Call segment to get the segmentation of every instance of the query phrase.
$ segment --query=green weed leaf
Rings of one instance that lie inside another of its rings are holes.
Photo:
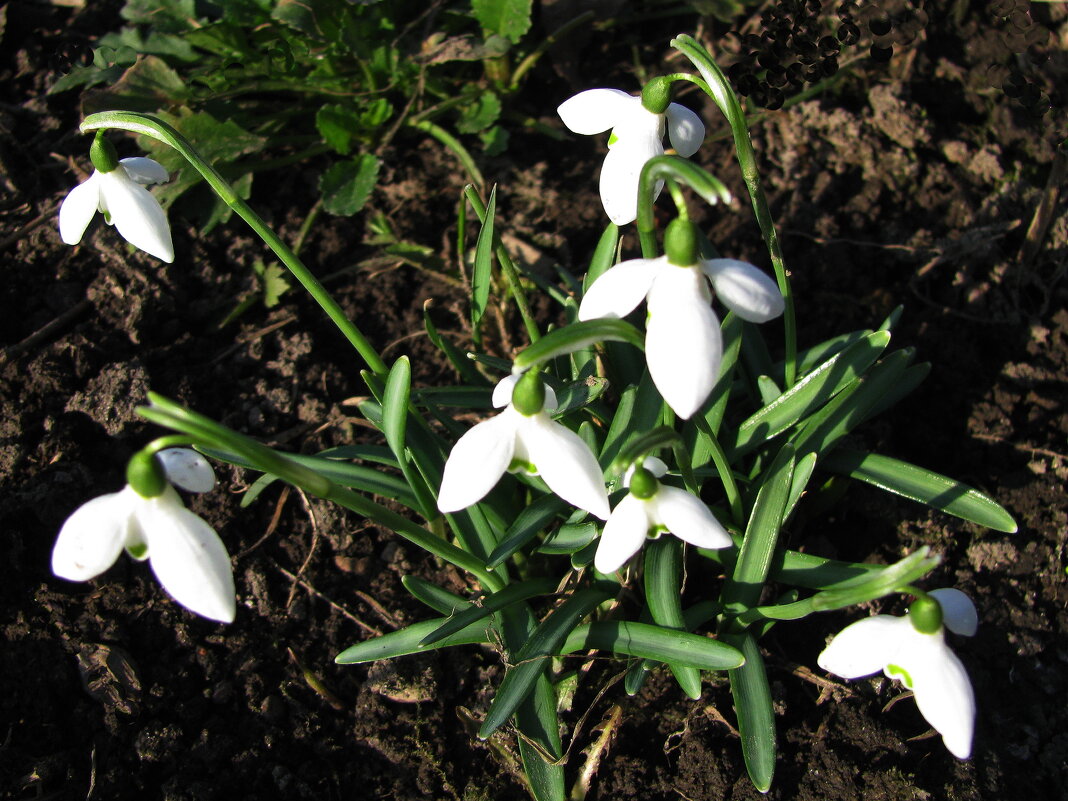
[[[532,0],[472,0],[472,12],[487,33],[502,36],[514,43],[518,43],[520,38],[530,29]]]
[[[372,154],[364,153],[351,160],[333,165],[321,178],[319,187],[323,200],[323,207],[327,212],[340,216],[352,216],[363,207],[375,186],[380,166],[380,160]]]

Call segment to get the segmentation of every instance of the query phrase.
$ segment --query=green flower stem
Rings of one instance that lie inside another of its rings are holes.
[[[737,159],[750,195],[757,221],[773,264],[779,288],[785,300],[784,322],[785,326],[785,367],[786,389],[792,387],[796,380],[797,365],[796,320],[792,294],[773,218],[761,185],[754,152],[743,112],[737,98],[726,77],[704,48],[689,35],[681,35],[671,41],[670,45],[683,53],[694,65],[707,84],[707,91],[728,120],[734,139]]]
[[[710,451],[717,472],[722,482],[731,511],[732,518],[736,524],[741,525],[744,517],[741,495],[736,484],[733,472],[727,458],[726,454],[715,433],[711,428],[703,415],[698,414],[692,418],[696,426],[707,438],[707,445]]]
[[[541,337],[537,324],[533,317],[517,271],[506,249],[497,236],[496,253],[501,269],[532,344],[536,343]],[[486,216],[486,207],[474,186],[465,187],[464,193],[474,209],[480,221],[484,224]]]
[[[450,150],[459,160],[474,184],[481,189],[485,184],[485,180],[469,152],[452,134],[428,119],[408,120],[408,126],[428,134]]]
[[[722,202],[730,202],[731,194],[725,185],[705,170],[692,162],[679,156],[664,155],[655,157],[646,162],[640,175],[636,224],[644,258],[656,258],[658,254],[655,236],[655,218],[654,205],[656,185],[659,180],[665,180],[682,217],[685,215],[685,202],[682,198],[678,184],[686,185],[708,203],[713,205]]]
[[[82,132],[113,128],[149,136],[174,148],[197,170],[221,199],[250,225],[312,296],[362,357],[368,368],[377,374],[385,374],[389,371],[378,353],[311,272],[289,247],[237,193],[213,166],[205,160],[181,134],[171,126],[154,116],[132,112],[110,111],[89,115],[81,125]]]

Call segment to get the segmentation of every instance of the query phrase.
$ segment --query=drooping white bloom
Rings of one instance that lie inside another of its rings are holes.
[[[860,678],[882,670],[888,677],[899,680],[913,691],[918,708],[930,725],[940,733],[948,750],[960,759],[969,759],[971,752],[976,708],[973,691],[964,666],[944,642],[944,630],[940,627],[933,633],[924,633],[918,630],[908,616],[877,615],[852,624],[837,635],[817,659],[820,667],[847,679]],[[973,636],[979,622],[974,605],[968,596],[956,589],[938,589],[929,593],[941,606],[944,626],[957,634]]]
[[[164,210],[144,185],[167,182],[169,176],[165,168],[154,160],[142,157],[121,159],[114,170],[107,172],[94,171],[90,178],[73,189],[62,202],[59,211],[59,227],[62,240],[69,245],[78,244],[97,210],[105,214],[105,219],[131,244],[168,263],[173,262],[174,254],[169,225]]]
[[[705,135],[705,127],[697,115],[686,107],[671,102],[663,115],[655,113],[643,107],[641,98],[616,89],[598,88],[584,91],[568,99],[558,107],[558,114],[569,129],[578,134],[593,135],[613,129],[609,141],[609,151],[603,163],[600,178],[600,196],[606,212],[614,224],[623,225],[636,220],[638,187],[641,170],[649,159],[664,154],[663,139],[666,128],[672,146],[682,157],[689,157],[697,151]]]
[[[690,266],[677,266],[663,256],[655,259],[634,259],[620,263],[598,278],[583,297],[579,311],[579,320],[627,316],[645,297],[648,311],[645,346],[646,358],[654,384],[675,413],[684,418],[690,418],[706,400],[718,377],[723,348],[718,317],[710,306],[709,279],[718,298],[741,318],[753,322],[765,322],[783,313],[784,300],[774,281],[753,265],[732,259],[701,260]]]
[[[231,623],[236,613],[236,595],[229,556],[220,538],[208,523],[186,508],[173,487],[168,484],[161,494],[147,499],[129,485],[119,492],[103,495],[87,502],[73,512],[62,527],[52,553],[52,570],[57,576],[74,581],[86,581],[104,572],[114,563],[123,549],[139,560],[147,559],[161,584],[174,599],[195,613],[214,620]],[[210,490],[215,482],[213,470],[201,455],[187,449],[169,449],[158,454],[168,480],[187,490],[199,492]]]
[[[521,470],[540,476],[554,493],[564,500],[602,519],[609,516],[609,505],[602,473],[595,456],[577,434],[548,416],[558,406],[552,387],[546,385],[544,409],[526,416],[512,406],[512,393],[520,376],[508,376],[496,385],[492,398],[494,407],[506,407],[500,414],[477,424],[457,441],[447,460],[438,497],[438,509],[445,513],[457,511],[478,502],[494,487],[505,472]]]
[[[603,529],[593,563],[598,572],[608,574],[616,571],[640,550],[648,536],[658,536],[665,531],[696,547],[718,549],[731,546],[732,541],[728,533],[700,499],[685,490],[657,482],[651,497],[641,498],[633,492],[622,499],[612,512]],[[665,463],[656,457],[646,457],[642,467],[656,477],[663,476],[667,470]],[[634,470],[632,467],[624,478],[624,484],[630,488]]]

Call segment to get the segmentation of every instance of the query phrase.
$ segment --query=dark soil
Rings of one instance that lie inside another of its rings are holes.
[[[237,219],[203,238],[174,210],[177,261],[169,266],[133,251],[102,224],[76,249],[59,242],[55,207],[88,166],[74,94],[45,94],[65,65],[54,56],[70,41],[88,41],[117,25],[117,3],[89,3],[84,10],[12,1],[0,30],[0,305],[0,477],[1,585],[0,797],[15,799],[521,799],[525,791],[464,720],[481,715],[503,670],[497,654],[469,647],[372,666],[336,667],[333,656],[354,642],[428,616],[399,583],[409,573],[467,592],[463,577],[356,517],[275,487],[244,511],[238,506],[249,477],[222,467],[222,490],[190,501],[221,533],[233,557],[240,603],[236,624],[221,627],[171,603],[145,566],[124,558],[96,581],[74,585],[51,576],[48,555],[62,520],[84,500],[121,487],[125,458],[158,432],[133,414],[150,387],[269,443],[305,453],[367,437],[352,401],[363,390],[354,358],[317,308],[292,291],[271,311],[257,306],[225,329],[217,324],[252,286],[251,265],[264,251]],[[809,508],[788,531],[792,546],[842,558],[889,561],[926,544],[945,558],[929,586],[957,586],[981,609],[979,636],[952,642],[973,679],[979,706],[974,757],[961,763],[948,754],[897,685],[881,679],[846,684],[827,680],[815,661],[828,636],[867,611],[852,610],[779,626],[763,641],[778,713],[780,754],[772,799],[1053,799],[1068,785],[1068,588],[1065,581],[1068,459],[1068,295],[1065,284],[1068,220],[1060,202],[1037,252],[1028,259],[1028,227],[1044,193],[1056,143],[1066,132],[1055,113],[1038,119],[987,80],[992,66],[1025,66],[1034,80],[1066,85],[1064,4],[1035,3],[1031,15],[1050,31],[1044,64],[1005,50],[989,3],[930,3],[927,28],[886,66],[860,61],[834,90],[761,119],[752,133],[794,281],[803,346],[843,331],[876,325],[900,302],[907,308],[894,337],[934,365],[930,378],[906,402],[868,428],[862,444],[962,479],[999,499],[1021,524],[1014,536],[992,532],[857,485],[832,509]],[[700,702],[688,702],[666,674],[654,674],[637,698],[609,688],[572,751],[568,777],[577,776],[594,724],[620,706],[623,721],[588,796],[599,799],[738,799],[759,797],[746,778],[726,683],[710,677]],[[432,297],[441,328],[462,340],[462,290],[410,266],[369,260],[360,220],[325,219],[314,228],[303,255],[387,357],[410,353],[421,384],[452,382],[422,334],[422,304]],[[487,178],[500,181],[501,221],[537,254],[580,272],[603,224],[594,175],[603,143],[515,132],[507,154],[486,166]],[[384,154],[389,171],[372,201],[402,233],[456,263],[449,226],[463,177],[441,148],[412,139]],[[520,100],[520,111],[558,127],[552,109],[573,91],[595,85],[637,85],[620,71],[638,37],[640,61],[653,70],[673,32],[693,28],[694,17],[676,17],[639,32],[619,30],[566,57],[575,87],[543,63]],[[258,179],[252,200],[290,241],[314,200],[314,176],[298,170]],[[768,265],[746,202],[704,216],[711,238],[725,254]],[[703,162],[745,197],[730,146],[722,137],[701,150]],[[612,673],[595,663],[568,719],[573,724]],[[724,127],[710,102],[698,108],[716,135]],[[718,49],[729,62],[732,37]]]

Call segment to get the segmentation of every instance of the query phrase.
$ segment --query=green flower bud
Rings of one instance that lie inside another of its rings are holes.
[[[925,634],[935,634],[942,628],[943,614],[940,604],[932,597],[924,595],[917,597],[908,610],[908,616],[914,628],[918,631]]]
[[[537,371],[532,370],[525,373],[519,380],[514,388],[511,401],[513,407],[525,416],[532,416],[542,411],[545,404],[545,387]]]
[[[687,220],[677,218],[668,224],[664,238],[664,247],[669,263],[677,266],[688,267],[695,265],[698,261],[697,250],[697,233],[696,226]]]
[[[663,76],[651,80],[642,87],[641,101],[644,108],[654,114],[664,114],[671,100],[671,81]]]
[[[648,469],[639,466],[634,471],[631,476],[629,484],[629,490],[632,495],[642,500],[647,500],[655,496],[659,488],[659,483],[655,476]]]
[[[96,170],[102,173],[107,173],[115,170],[118,166],[118,156],[114,147],[104,135],[103,130],[98,130],[90,149],[90,158]]]
[[[154,498],[162,494],[168,485],[166,475],[162,465],[153,453],[142,450],[135,454],[130,460],[127,467],[127,483],[140,495],[145,498]]]

